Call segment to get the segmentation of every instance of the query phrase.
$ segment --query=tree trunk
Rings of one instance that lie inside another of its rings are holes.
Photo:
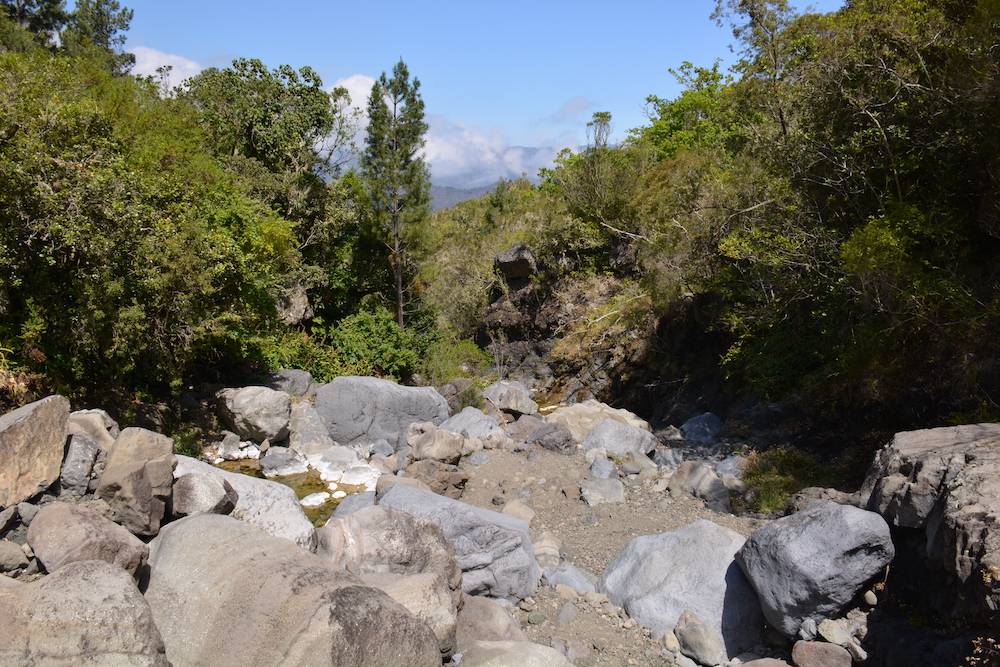
[[[396,313],[397,323],[401,330],[405,326],[404,322],[403,301],[403,265],[401,237],[400,230],[399,215],[398,211],[393,211],[393,265],[396,295]]]

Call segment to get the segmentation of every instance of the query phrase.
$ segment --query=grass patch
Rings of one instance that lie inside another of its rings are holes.
[[[803,450],[790,447],[781,447],[758,452],[754,452],[749,455],[743,478],[750,492],[746,497],[750,498],[746,509],[762,513],[780,512],[785,509],[791,496],[806,487],[843,488],[846,476],[844,466],[838,462],[822,462]]]

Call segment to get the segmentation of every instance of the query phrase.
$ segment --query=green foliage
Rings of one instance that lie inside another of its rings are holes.
[[[0,97],[0,129],[9,138],[0,145],[0,278],[9,307],[0,329],[0,345],[14,350],[25,367],[46,373],[56,387],[83,392],[123,387],[176,388],[192,370],[241,355],[252,335],[275,327],[272,292],[285,266],[295,261],[292,226],[255,201],[207,153],[193,108],[178,100],[161,100],[151,84],[110,75],[100,61],[39,55],[0,54],[0,75],[6,95]]]
[[[483,311],[502,284],[495,272],[493,260],[496,254],[520,243],[528,244],[543,267],[550,267],[553,272],[569,271],[592,272],[607,262],[607,234],[597,222],[572,217],[554,186],[534,186],[525,180],[500,183],[491,195],[462,203],[452,208],[436,212],[423,227],[411,230],[409,240],[419,267],[416,283],[422,302],[438,316],[438,327],[462,337],[473,335],[480,323]]]
[[[264,337],[254,342],[253,350],[261,357],[262,365],[270,369],[289,368],[303,369],[311,373],[316,382],[328,382],[345,371],[336,349],[330,346],[322,332],[311,334],[301,331],[286,331],[276,336]]]
[[[835,488],[843,485],[843,472],[838,465],[822,462],[802,450],[793,448],[776,448],[750,454],[742,479],[748,488],[748,497],[753,498],[748,509],[760,513],[782,512],[786,507],[792,495],[807,487]]]
[[[409,267],[405,240],[410,228],[417,226],[427,218],[429,203],[429,172],[422,156],[428,126],[424,118],[424,103],[420,94],[420,80],[411,77],[407,67],[401,59],[394,67],[391,79],[383,72],[372,88],[368,103],[368,124],[365,150],[361,156],[361,165],[372,213],[389,238],[390,262],[393,271],[397,322],[400,327],[404,326],[406,289],[404,284]]]
[[[0,0],[0,6],[5,12],[8,18],[24,30],[36,35],[41,43],[48,43],[51,39],[63,26],[69,18],[64,0]]]
[[[117,0],[76,0],[74,10],[69,17],[69,23],[60,40],[65,51],[73,56],[84,53],[89,49],[97,49],[98,53],[108,58],[111,71],[121,74],[129,71],[135,63],[134,54],[118,52],[126,44],[126,35],[134,14],[131,9],[121,6]]]
[[[40,48],[31,33],[20,26],[5,13],[0,12],[0,52],[7,51],[21,52],[22,53],[38,49]]]
[[[738,135],[738,128],[733,107],[726,97],[732,94],[733,80],[719,71],[718,62],[711,68],[698,67],[687,61],[677,69],[669,71],[685,89],[676,99],[664,99],[651,94],[646,101],[651,113],[651,125],[632,130],[632,140],[650,145],[660,159],[673,157],[684,151],[706,148],[723,148],[731,145]]]
[[[437,386],[458,378],[477,378],[485,376],[493,361],[488,353],[482,350],[472,340],[455,340],[449,337],[439,337],[428,344],[423,354],[418,370],[429,384]]]
[[[374,375],[398,379],[408,378],[415,370],[420,360],[416,335],[412,330],[400,328],[390,312],[382,307],[371,311],[363,311],[343,319],[329,331],[329,344],[335,349],[344,369],[344,374],[357,375]]]

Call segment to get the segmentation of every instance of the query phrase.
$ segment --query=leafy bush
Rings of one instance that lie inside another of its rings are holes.
[[[363,311],[345,318],[329,331],[328,344],[335,350],[344,374],[357,375],[373,375],[396,379],[405,379],[415,371],[420,361],[417,336],[413,329],[400,329],[393,316],[387,309],[380,307],[372,311]]]
[[[482,350],[472,340],[454,340],[448,337],[442,337],[431,342],[425,351],[420,366],[420,372],[431,385],[440,385],[457,378],[477,378],[482,376],[492,364],[492,359],[488,353]]]
[[[262,358],[264,365],[273,370],[281,368],[295,368],[309,371],[317,382],[327,382],[344,373],[344,368],[337,351],[326,342],[324,337],[297,331],[290,331],[278,336],[262,338],[257,343],[257,352]]]
[[[6,312],[0,324],[0,345],[14,351],[15,360],[31,371],[46,373],[55,389],[82,393],[120,387],[149,387],[161,392],[178,388],[186,376],[240,354],[252,337],[277,330],[273,297],[281,275],[297,262],[292,224],[245,194],[242,184],[220,166],[207,149],[193,109],[180,101],[160,98],[153,84],[128,77],[114,77],[99,62],[40,53],[0,55],[0,120],[6,140],[0,143],[0,280]]]

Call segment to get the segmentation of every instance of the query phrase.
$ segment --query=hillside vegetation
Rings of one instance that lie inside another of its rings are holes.
[[[720,2],[715,17],[733,26],[741,58],[732,72],[686,63],[672,72],[685,89],[674,99],[649,96],[650,124],[631,130],[626,141],[612,146],[609,114],[594,114],[587,150],[564,154],[538,187],[511,182],[489,197],[437,213],[424,231],[424,297],[445,324],[464,336],[474,333],[483,305],[498,288],[490,257],[517,242],[527,243],[541,258],[543,283],[604,273],[619,285],[615,299],[651,309],[660,326],[652,335],[647,320],[597,299],[585,324],[599,323],[608,311],[617,323],[632,321],[658,346],[695,310],[704,353],[685,367],[654,353],[650,357],[681,380],[707,359],[718,368],[730,394],[793,402],[820,414],[897,427],[993,419],[1000,417],[1000,351],[997,347],[1000,155],[994,113],[998,100],[998,2],[859,0],[832,14],[794,14],[783,2]]]
[[[794,403],[824,415],[902,426],[999,418],[1000,354],[996,343],[1000,238],[1000,135],[996,128],[999,4],[994,0],[857,0],[831,14],[796,14],[782,1],[721,1],[714,17],[733,28],[740,60],[730,72],[710,63],[682,63],[672,73],[684,88],[675,98],[648,97],[650,121],[614,145],[611,115],[594,114],[586,150],[564,152],[538,183],[503,182],[489,195],[428,215],[424,185],[413,185],[414,208],[399,218],[400,238],[394,241],[366,175],[349,170],[355,119],[344,90],[327,91],[316,72],[242,59],[223,69],[209,69],[174,91],[161,80],[130,77],[121,38],[131,16],[121,16],[109,37],[89,38],[81,20],[57,47],[49,29],[0,16],[0,373],[7,403],[56,389],[75,395],[114,395],[142,401],[175,397],[187,387],[287,365],[306,368],[321,379],[352,372],[444,383],[453,376],[489,374],[489,359],[469,341],[494,349],[483,314],[505,289],[494,268],[494,255],[522,242],[539,258],[535,287],[564,306],[551,355],[570,364],[626,339],[642,350],[639,376],[683,383],[710,368],[729,396]],[[693,327],[700,343],[679,357],[670,336]]]

